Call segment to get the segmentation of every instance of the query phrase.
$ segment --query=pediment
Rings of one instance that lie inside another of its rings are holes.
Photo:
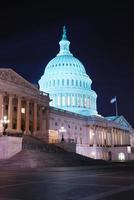
[[[122,116],[120,116],[113,121],[115,122],[121,126],[124,127],[128,128],[132,128],[128,121]]]
[[[32,84],[18,74],[13,70],[9,68],[0,68],[0,80],[7,81],[7,83],[11,82],[9,83],[13,84],[23,87],[36,91],[38,91],[38,89]]]

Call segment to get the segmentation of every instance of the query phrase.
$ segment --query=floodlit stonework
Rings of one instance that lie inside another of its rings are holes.
[[[1,134],[0,140],[3,140],[3,131],[8,135],[16,135],[21,133],[27,135],[31,135],[40,138],[48,143],[54,143],[69,151],[75,152],[82,155],[96,159],[113,160],[125,160],[134,159],[131,147],[134,146],[134,142],[133,138],[134,130],[126,119],[122,116],[114,116],[104,117],[98,114],[96,103],[97,94],[91,88],[92,81],[86,73],[85,69],[81,62],[72,55],[69,50],[69,46],[70,42],[67,40],[65,28],[64,27],[62,39],[60,42],[60,53],[47,65],[46,70],[39,82],[41,87],[40,90],[11,69],[0,68],[0,136]]]
[[[30,134],[38,136],[47,139],[48,126],[48,122],[47,109],[49,105],[49,96],[48,94],[44,92],[40,92],[37,87],[34,86],[34,85],[27,81],[14,71],[11,69],[0,68],[0,121],[1,119],[0,128],[0,133],[2,134],[4,130],[5,129],[7,133],[11,134],[16,133]],[[4,117],[6,117],[9,121],[9,123],[5,124],[3,122]]]
[[[5,136],[1,136],[0,139],[0,159],[7,159],[11,157],[17,153],[19,153],[22,149],[22,142],[23,138],[21,137],[17,137]]]
[[[130,137],[133,132],[133,129],[123,116],[104,117],[100,116],[85,116],[76,114],[66,111],[52,107],[49,107],[49,143],[58,143],[58,145],[69,151],[74,151],[74,144],[72,148],[72,143],[75,144],[75,152],[85,156],[97,159],[112,160],[119,160],[123,159],[127,160],[132,158],[131,151],[130,141]],[[64,127],[63,132],[60,131],[62,127]],[[62,136],[65,139],[62,142]],[[130,146],[130,151],[128,150]],[[119,155],[125,156],[123,157]],[[55,137],[52,136],[55,135]]]
[[[91,88],[92,81],[88,75],[82,63],[78,59],[74,57],[69,48],[70,43],[67,38],[66,29],[67,28],[63,27],[63,33],[61,41],[59,42],[60,50],[56,57],[55,57],[46,65],[44,73],[39,81],[40,89],[44,91],[49,93],[51,99],[49,113],[49,143],[56,143],[62,142],[61,146],[72,152],[73,149],[70,144],[70,150],[69,148],[69,144],[75,143],[76,145],[75,151],[80,154],[97,159],[114,160],[118,160],[129,159],[127,148],[129,146],[130,148],[130,136],[133,131],[131,126],[123,116],[104,117],[98,114],[96,102],[97,94]]]

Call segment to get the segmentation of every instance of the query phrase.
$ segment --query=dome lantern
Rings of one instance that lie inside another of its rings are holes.
[[[70,47],[70,41],[68,41],[66,32],[66,28],[67,27],[63,26],[63,32],[61,41],[59,43],[60,47],[60,51],[57,55],[57,56],[66,55],[72,55],[70,52],[69,45]]]

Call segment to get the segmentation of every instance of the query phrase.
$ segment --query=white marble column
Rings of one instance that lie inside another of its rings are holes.
[[[123,144],[125,144],[125,131],[123,131]]]
[[[96,126],[94,126],[93,129],[94,134],[93,137],[94,141],[93,142],[93,146],[97,146],[97,139]]]
[[[104,144],[104,134],[103,127],[101,132],[102,140],[102,147]]]
[[[3,119],[3,94],[0,94],[0,120]]]
[[[113,132],[113,128],[111,128],[110,131],[111,133],[110,134],[111,138],[110,136],[111,139],[110,144],[112,148],[114,145],[114,139]]]
[[[25,130],[26,134],[29,134],[29,101],[26,101],[26,122],[25,120],[26,125],[26,129]]]
[[[3,118],[3,107],[4,109],[3,104],[3,94],[0,94],[0,120],[4,119]],[[3,131],[3,125],[0,121],[0,133],[4,132]]]
[[[88,128],[88,141],[89,147],[91,143],[90,136],[90,125]]]
[[[42,107],[40,107],[39,116],[39,121],[40,119],[39,124],[39,128],[42,136],[43,132],[42,128],[43,120],[43,115],[42,111],[43,113]]]
[[[37,129],[37,103],[34,103],[34,121],[33,119],[34,123],[34,135],[36,133]]]
[[[12,117],[13,112],[13,108],[12,104],[13,102],[12,103],[13,99],[13,98],[10,94],[9,96],[9,100],[8,107],[8,118],[9,122],[8,125],[8,129],[12,129],[12,125],[13,115]]]
[[[46,142],[50,141],[49,140],[49,109],[47,108],[46,107],[45,112],[46,125],[45,128],[45,136],[44,134]]]
[[[17,111],[17,131],[20,132],[21,132],[21,99],[22,98],[18,97]]]

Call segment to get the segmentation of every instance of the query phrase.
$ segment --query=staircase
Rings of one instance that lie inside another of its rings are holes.
[[[3,161],[0,162],[0,166],[4,166],[4,168],[7,167],[11,169],[20,168],[29,168],[48,167],[62,167],[81,166],[98,165],[102,165],[107,164],[107,162],[102,160],[97,160],[93,159],[74,153],[68,152],[53,144],[48,144],[38,139],[31,136],[24,136],[23,141],[23,147],[22,151],[11,158],[7,160]]]

